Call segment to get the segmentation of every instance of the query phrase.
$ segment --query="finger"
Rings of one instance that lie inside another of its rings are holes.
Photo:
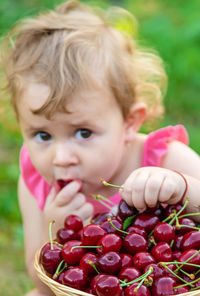
[[[94,210],[93,205],[91,203],[87,202],[85,204],[76,211],[75,210],[75,214],[82,218],[83,220],[87,220],[91,218],[93,214]]]
[[[130,176],[122,186],[123,188],[122,190],[121,188],[119,192],[121,196],[126,202],[129,206],[133,206],[132,195],[132,189],[133,185],[135,182],[135,177],[137,177],[133,174],[130,175]]]
[[[135,182],[133,183],[132,192],[132,200],[135,207],[140,211],[142,211],[146,209],[146,204],[144,198],[144,194],[147,181],[149,177],[149,173],[144,171],[144,172],[138,174],[136,178],[135,177]]]
[[[165,177],[163,182],[162,185],[162,186],[159,193],[159,201],[164,203],[170,200],[172,197],[175,191],[175,188],[176,186],[174,182],[171,178]]]
[[[62,206],[67,204],[71,202],[79,190],[81,186],[80,182],[74,181],[67,185],[55,196],[55,200],[58,206]]]
[[[150,175],[146,183],[144,195],[145,202],[148,207],[155,207],[157,204],[159,198],[159,194],[163,183],[164,179],[163,175],[159,174],[152,174],[154,175]]]

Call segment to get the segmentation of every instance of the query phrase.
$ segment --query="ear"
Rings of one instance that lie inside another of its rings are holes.
[[[135,133],[137,133],[144,121],[146,116],[146,111],[147,107],[145,103],[135,103],[130,109],[130,111],[126,119],[125,120],[125,134],[126,132],[125,140],[128,144],[129,143],[134,139]]]

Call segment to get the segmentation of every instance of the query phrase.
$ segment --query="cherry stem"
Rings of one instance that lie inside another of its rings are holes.
[[[200,250],[195,253],[184,262],[184,264],[182,261],[182,265],[181,265],[174,271],[176,272],[180,269],[181,269],[182,266],[186,264],[187,265],[192,263],[188,263],[188,261],[189,261],[193,258],[199,253],[200,253]],[[180,264],[177,262],[176,262],[176,263]],[[199,267],[200,267],[200,266],[196,265]]]
[[[164,264],[166,263],[162,263],[162,266],[165,268],[176,277],[180,280],[184,282],[185,283],[186,283],[192,287],[194,287],[194,286],[185,280],[180,277],[168,267]]]
[[[183,218],[191,216],[199,216],[200,214],[200,213],[189,213],[179,216],[179,218]]]
[[[192,280],[196,279],[195,278],[195,275],[194,274],[190,274],[185,271],[182,269],[180,269],[181,272],[187,276]]]
[[[55,249],[53,247],[52,231],[52,226],[55,222],[53,219],[49,224],[49,234],[50,242],[51,250]]]
[[[184,287],[188,285],[188,281],[186,284],[184,284],[174,287],[174,289],[181,288],[179,287]],[[200,277],[190,282],[190,284],[193,284],[199,281],[200,279]],[[196,286],[195,288],[190,290],[191,291],[197,288]],[[199,286],[198,287],[199,289]]]
[[[90,260],[88,262],[94,269],[97,273],[97,274],[101,274],[100,273],[97,269],[95,264]]]
[[[192,266],[200,268],[200,265],[190,263],[186,262],[192,258],[190,258],[188,259],[184,262],[173,262],[175,261],[171,262],[160,262],[158,263],[162,265],[165,264],[163,265],[168,264],[166,265],[171,264],[177,264],[180,265],[178,264],[182,265],[177,268],[179,269],[184,265]],[[200,251],[200,250],[198,251],[199,253]],[[196,254],[197,253],[193,254],[196,255]],[[177,270],[174,271],[177,272]],[[192,255],[191,257],[193,257]]]
[[[173,223],[180,214],[186,207],[189,201],[189,198],[186,198],[186,200],[182,208],[177,212],[169,223],[171,226]]]
[[[102,248],[102,246],[73,246],[70,251],[74,250],[72,249],[81,248]]]
[[[121,287],[128,286],[139,281],[144,279],[145,280],[149,274],[153,272],[154,271],[152,266],[150,266],[147,272],[142,275],[139,277],[131,281],[126,283],[124,282],[121,284],[120,285]]]
[[[124,187],[122,186],[112,184],[107,182],[102,178],[100,178],[100,182],[101,181],[103,185],[116,188],[120,189],[124,189]]]
[[[161,221],[164,223],[171,219],[175,216],[176,212],[176,211],[172,213],[167,217],[163,220]]]
[[[108,217],[107,220],[111,225],[113,228],[120,232],[124,233],[125,234],[129,234],[129,232],[127,232],[116,227],[113,223],[111,217]]]
[[[112,210],[112,207],[110,206],[106,203],[100,198],[100,195],[95,195],[91,194],[90,197],[96,200],[100,203],[106,207],[110,210]]]
[[[189,228],[200,231],[200,228],[199,227],[195,227],[187,225],[183,225],[179,224],[177,228],[181,227],[179,228],[184,227]]]
[[[146,279],[153,271],[153,267],[151,265],[146,273],[146,276],[142,279],[138,285],[134,290],[135,294],[137,292],[140,287]]]
[[[60,274],[66,267],[67,266],[65,261],[63,259],[59,264],[57,268],[55,273],[54,274],[52,278],[55,279],[57,279]],[[61,267],[64,262],[64,265],[62,269],[61,268]]]

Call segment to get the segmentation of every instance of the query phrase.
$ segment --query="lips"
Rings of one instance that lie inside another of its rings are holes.
[[[66,180],[62,179],[58,179],[55,183],[56,192],[58,193],[60,191],[66,186],[73,181],[76,181],[80,183],[81,185],[79,191],[80,193],[82,186],[82,181],[78,179],[70,179]]]

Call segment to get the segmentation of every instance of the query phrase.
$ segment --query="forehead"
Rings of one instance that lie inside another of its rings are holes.
[[[90,88],[80,90],[76,92],[69,98],[66,97],[66,110],[70,113],[80,112],[82,113],[86,111],[90,113],[94,113],[101,112],[105,111],[105,109],[113,108],[114,107],[119,109],[119,107],[111,92],[106,88],[96,88],[88,87]],[[19,115],[26,109],[27,111],[32,113],[35,110],[41,108],[46,101],[50,93],[50,89],[47,85],[40,83],[32,82],[27,84],[19,101]]]

